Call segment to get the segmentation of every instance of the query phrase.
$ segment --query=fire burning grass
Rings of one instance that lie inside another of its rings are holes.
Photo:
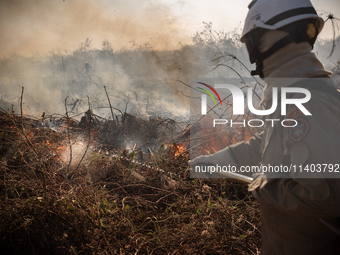
[[[101,144],[94,139],[88,139],[86,131],[76,130],[71,131],[74,139],[82,135],[83,139],[79,154],[84,154],[87,147],[86,158],[79,164],[69,164],[71,156],[75,162],[76,144],[65,132],[56,132],[47,128],[37,128],[33,120],[19,117],[0,111],[0,241],[2,254],[258,254],[260,249],[260,232],[259,205],[247,192],[246,187],[224,180],[218,180],[211,182],[186,178],[189,156],[187,151],[188,143],[173,143],[169,146],[150,153],[144,161],[149,167],[134,163],[139,152],[132,150],[119,150],[115,156],[107,152],[107,145],[100,149]],[[72,147],[70,154],[69,140]],[[155,170],[163,169],[164,173]]]

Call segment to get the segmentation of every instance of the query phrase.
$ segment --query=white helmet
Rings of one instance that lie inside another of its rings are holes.
[[[294,42],[298,43],[304,41],[308,41],[313,46],[317,36],[323,28],[324,20],[318,16],[310,0],[254,0],[248,5],[249,11],[246,18],[242,35],[241,42],[246,44],[251,63],[260,61],[261,62],[272,54],[277,50],[285,46],[290,43]],[[258,52],[258,45],[260,37],[269,30],[278,30],[276,29],[286,31],[292,35],[290,37],[286,37],[279,41],[277,45],[273,47],[263,54]]]

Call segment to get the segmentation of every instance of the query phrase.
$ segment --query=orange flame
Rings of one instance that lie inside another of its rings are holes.
[[[178,143],[174,143],[170,145],[169,149],[170,153],[174,155],[175,157],[179,157],[180,156],[187,150],[188,144],[186,143],[176,144]]]

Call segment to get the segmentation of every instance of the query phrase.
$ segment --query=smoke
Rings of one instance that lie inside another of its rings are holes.
[[[171,88],[163,81],[156,84],[155,80],[169,80],[177,77],[172,75],[179,68],[187,68],[174,66],[180,61],[175,59],[180,56],[167,56],[166,64],[162,64],[163,60],[157,55],[156,50],[169,50],[180,47],[179,42],[186,43],[190,37],[183,32],[182,26],[172,13],[169,7],[155,2],[151,0],[142,2],[133,0],[122,1],[58,0],[47,1],[39,0],[26,1],[22,0],[0,1],[0,56],[4,56],[0,62],[0,99],[2,107],[7,108],[13,105],[14,110],[18,112],[18,101],[21,91],[21,86],[25,86],[24,103],[24,110],[31,115],[40,116],[43,111],[51,113],[65,113],[64,100],[69,95],[68,106],[73,113],[84,111],[88,108],[86,96],[90,96],[92,107],[104,107],[107,99],[102,86],[107,87],[115,107],[124,109],[128,105],[128,110],[146,114],[148,110],[146,104],[156,107],[163,101],[162,107],[174,108],[172,94],[165,100],[161,97]],[[123,48],[122,53],[112,54]],[[102,47],[103,51],[94,50]],[[133,95],[138,92],[138,99]],[[146,106],[138,108],[141,104]],[[185,59],[184,55],[180,57]]]
[[[65,100],[67,96],[67,108],[72,116],[86,111],[89,107],[88,102],[96,114],[107,118],[111,116],[107,97],[104,88],[106,87],[113,107],[140,116],[156,115],[165,117],[184,116],[188,114],[189,98],[182,95],[181,91],[188,91],[185,87],[176,81],[180,80],[189,83],[191,77],[201,73],[205,69],[202,64],[195,61],[196,52],[193,47],[184,47],[180,50],[170,51],[155,51],[151,48],[138,47],[134,49],[115,52],[104,50],[87,50],[83,47],[69,54],[62,54],[58,52],[52,52],[48,55],[38,57],[14,55],[0,60],[0,107],[11,110],[11,104],[16,113],[20,112],[19,99],[22,85],[25,89],[23,107],[26,113],[38,117],[44,112],[51,114],[56,113],[65,114]],[[119,111],[115,109],[115,115],[120,115]]]
[[[190,42],[190,35],[188,35],[180,22],[174,15],[169,7],[151,0],[145,1],[130,0],[122,1],[114,0],[110,1],[104,0],[95,1],[87,0],[53,0],[49,1],[39,0],[2,0],[0,4],[0,56],[15,53],[29,55],[36,54],[45,54],[54,49],[72,51],[78,48],[80,42],[88,38],[93,39],[93,46],[99,48],[103,40],[109,40],[115,49],[126,48],[135,44],[142,45],[147,43],[155,49],[160,50],[168,50],[180,47],[179,43],[184,44]]]
[[[0,57],[0,106],[7,109],[13,107],[15,112],[19,112],[18,99],[21,93],[21,87],[25,86],[24,103],[23,108],[27,113],[39,117],[43,111],[47,113],[65,113],[64,99],[68,96],[68,108],[74,114],[88,110],[88,95],[93,109],[98,107],[97,114],[110,115],[108,110],[101,107],[107,107],[107,99],[102,86],[106,86],[114,107],[138,114],[149,115],[154,109],[168,116],[170,111],[177,115],[184,114],[183,110],[177,110],[188,105],[188,99],[180,96],[179,87],[174,81],[178,79],[189,82],[190,76],[201,71],[201,67],[194,62],[193,49],[181,47],[190,42],[190,38],[181,22],[172,12],[170,7],[152,0],[144,1],[129,0],[125,1],[91,0],[53,0],[49,1],[39,0],[5,0],[0,2]]]
[[[193,43],[186,42],[187,37],[178,19],[174,18],[169,7],[157,4],[151,0],[139,2],[133,0],[121,1],[109,1],[102,0],[95,3],[89,0],[78,1],[62,0],[43,1],[39,0],[25,1],[0,1],[0,44],[0,54],[6,54],[0,60],[0,107],[20,112],[18,99],[21,93],[21,86],[25,87],[23,108],[28,114],[40,117],[43,112],[65,114],[65,97],[71,117],[83,113],[90,107],[94,113],[107,118],[111,116],[104,85],[107,89],[115,115],[121,115],[118,110],[141,116],[157,115],[164,117],[187,117],[189,113],[189,89],[177,80],[189,84],[191,78],[214,78],[225,77],[236,78],[249,76],[249,72],[238,61],[242,62],[251,70],[245,46],[239,43],[239,30],[215,33],[211,23],[206,23],[203,31],[193,36]],[[315,46],[315,50],[320,57],[325,56],[329,42],[325,40]],[[324,62],[331,67],[339,59],[339,54],[335,53],[336,58]],[[216,62],[210,62],[214,57]]]

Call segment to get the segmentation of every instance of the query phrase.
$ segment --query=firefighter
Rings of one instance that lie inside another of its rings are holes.
[[[255,136],[248,141],[235,144],[212,155],[198,157],[190,162],[190,167],[202,163],[212,163],[221,165],[244,166],[291,166],[303,169],[320,164],[327,167],[326,173],[280,173],[281,175],[265,172],[253,175],[254,179],[248,189],[260,201],[262,228],[262,254],[340,254],[340,235],[338,223],[340,219],[340,177],[333,171],[332,175],[327,175],[329,168],[338,168],[340,161],[340,96],[329,76],[331,72],[325,70],[323,65],[312,51],[316,38],[323,28],[324,22],[317,14],[313,6],[309,0],[255,0],[250,3],[241,40],[246,45],[251,63],[256,63],[256,69],[251,75],[258,75],[266,82],[261,103],[267,110],[271,105],[271,93],[273,87],[285,87],[290,86],[307,88],[311,93],[311,99],[303,105],[312,114],[306,117],[296,105],[288,105],[285,117],[281,115],[280,106],[268,119],[293,120],[297,124],[293,127],[283,127],[278,121],[274,125],[266,123],[263,132]],[[294,94],[291,98],[300,98],[301,94]]]

